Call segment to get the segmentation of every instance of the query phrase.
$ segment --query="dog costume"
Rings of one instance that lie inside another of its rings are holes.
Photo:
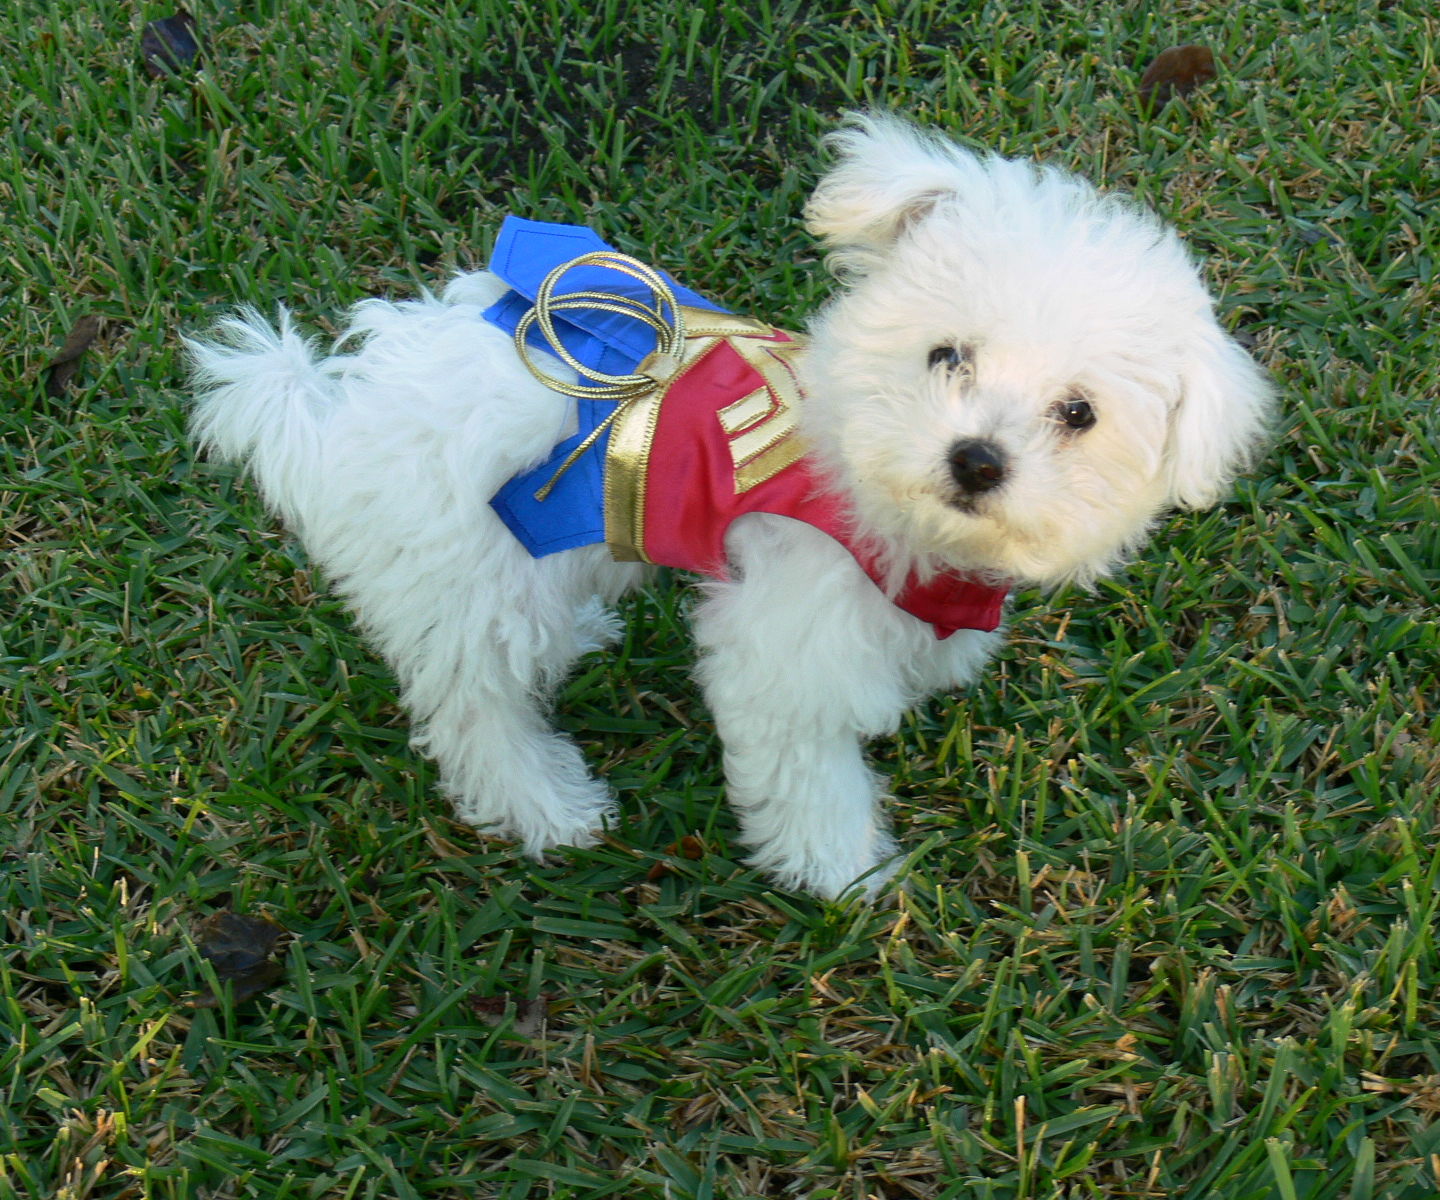
[[[886,587],[877,557],[852,534],[843,499],[816,473],[795,426],[800,391],[790,359],[804,344],[791,334],[727,312],[667,277],[616,253],[587,228],[511,218],[503,224],[489,268],[513,289],[483,314],[486,320],[514,335],[528,363],[530,346],[556,353],[579,371],[577,432],[557,445],[547,460],[501,487],[491,504],[509,529],[535,557],[604,541],[615,559],[672,566],[716,578],[727,577],[724,536],[732,521],[748,513],[774,513],[808,523],[843,544],[877,587]],[[999,625],[1008,588],[953,572],[907,579],[891,601],[930,626],[942,640],[960,629],[991,631]],[[543,380],[570,390],[531,366]]]

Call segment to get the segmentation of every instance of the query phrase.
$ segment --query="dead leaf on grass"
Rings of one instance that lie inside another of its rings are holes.
[[[96,339],[103,324],[98,316],[87,315],[79,318],[69,332],[63,345],[47,366],[46,392],[52,398],[59,398],[64,394],[78,369],[81,357]]]
[[[1369,1071],[1361,1071],[1361,1086],[1363,1091],[1389,1096],[1401,1096],[1407,1099],[1411,1107],[1428,1116],[1433,1117],[1440,1112],[1440,1074],[1419,1076],[1409,1080],[1387,1078]]]
[[[143,31],[141,43],[142,60],[147,72],[158,79],[193,66],[199,55],[199,45],[196,35],[196,21],[186,10],[180,9],[170,16],[149,22]]]
[[[1162,51],[1143,74],[1137,92],[1141,107],[1148,111],[1158,110],[1174,95],[1186,96],[1198,86],[1215,78],[1218,72],[1213,52],[1207,47],[1196,44],[1185,44]]]
[[[280,926],[267,918],[222,911],[205,918],[196,927],[194,937],[201,954],[211,963],[220,983],[229,983],[233,1000],[237,1004],[262,992],[283,976],[283,966],[270,958],[276,944],[286,931]],[[208,989],[190,1001],[193,1008],[216,1007],[221,1001]]]
[[[665,857],[697,861],[704,858],[708,848],[700,837],[692,835],[687,835],[664,849],[661,854]],[[647,872],[646,879],[650,882],[654,882],[674,872],[673,865],[662,860],[655,861]]]
[[[471,1000],[471,1008],[485,1024],[498,1027],[513,1009],[512,1031],[518,1036],[530,1040],[537,1039],[547,1025],[552,997],[550,993],[542,992],[532,999],[508,993]]]

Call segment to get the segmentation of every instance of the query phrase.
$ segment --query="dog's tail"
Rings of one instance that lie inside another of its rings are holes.
[[[303,530],[307,512],[314,511],[308,499],[323,487],[324,449],[323,429],[328,411],[337,404],[341,393],[330,361],[295,329],[289,313],[280,309],[278,329],[254,309],[243,309],[217,327],[211,340],[186,340],[196,395],[190,430],[200,446],[223,460],[246,465],[270,507],[293,529]]]

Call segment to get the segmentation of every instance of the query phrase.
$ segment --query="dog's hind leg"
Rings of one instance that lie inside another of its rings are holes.
[[[438,762],[442,787],[452,800],[458,817],[497,835],[518,841],[526,853],[537,857],[554,846],[591,844],[614,809],[608,788],[590,775],[574,742],[551,729],[531,696],[518,689],[506,692],[495,687],[470,685],[449,692],[425,714],[415,713],[420,723],[412,742]]]
[[[517,544],[507,545],[494,539],[483,571],[457,577],[438,604],[434,577],[427,592],[433,607],[423,614],[411,609],[405,628],[377,628],[374,607],[353,596],[369,630],[402,680],[402,699],[415,721],[414,745],[438,763],[441,784],[462,820],[521,843],[525,852],[537,856],[556,845],[583,845],[594,841],[614,805],[607,787],[589,774],[577,745],[548,726],[547,713],[551,695],[578,656],[612,638],[617,624],[607,606],[639,578],[640,567],[613,564],[599,547],[533,561]]]

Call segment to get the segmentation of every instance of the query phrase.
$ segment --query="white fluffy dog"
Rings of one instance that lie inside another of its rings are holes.
[[[801,387],[789,404],[815,480],[835,494],[852,548],[813,524],[764,511],[738,517],[723,536],[725,563],[693,609],[702,684],[724,746],[725,781],[754,864],[782,885],[834,898],[857,884],[874,891],[896,867],[879,784],[863,758],[864,741],[894,731],[904,711],[929,693],[969,683],[996,649],[1001,635],[980,625],[945,636],[891,600],[909,582],[946,578],[1039,587],[1089,581],[1119,565],[1167,508],[1210,505],[1258,445],[1270,400],[1260,372],[1217,323],[1207,292],[1180,241],[1151,214],[1056,170],[972,153],[885,115],[852,116],[829,140],[836,158],[807,207],[808,226],[826,245],[842,290],[815,319],[791,365]],[[489,503],[505,482],[542,462],[576,425],[576,401],[537,380],[508,335],[480,318],[507,286],[486,271],[457,277],[439,298],[360,304],[337,351],[325,357],[295,333],[283,311],[278,330],[250,310],[222,325],[219,340],[191,345],[200,393],[193,424],[200,442],[227,459],[247,462],[270,507],[297,533],[398,675],[419,748],[434,758],[460,817],[540,852],[593,841],[614,807],[606,787],[590,776],[576,746],[547,726],[546,703],[576,657],[614,636],[613,601],[645,580],[648,567],[592,545],[532,558]],[[536,355],[549,375],[566,377],[556,358]]]

